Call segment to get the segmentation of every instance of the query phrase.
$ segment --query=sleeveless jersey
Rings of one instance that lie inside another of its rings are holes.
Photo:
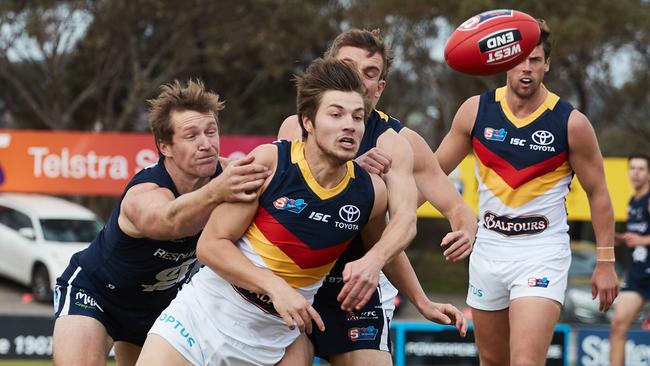
[[[313,176],[304,157],[304,143],[297,140],[292,142],[281,140],[274,143],[278,149],[278,161],[276,170],[270,183],[259,199],[259,206],[252,222],[246,232],[237,242],[239,248],[256,266],[269,269],[298,291],[311,303],[324,278],[341,254],[368,221],[374,204],[374,189],[369,174],[351,160],[346,165],[346,175],[338,185],[328,189],[321,187]],[[237,302],[242,309],[250,309],[252,304],[266,313],[277,315],[269,298],[232,285],[244,302]],[[210,291],[212,282],[220,281],[217,275],[208,268],[204,268],[193,278],[192,283],[200,290]]]
[[[631,198],[628,205],[628,215],[626,231],[636,233],[640,235],[650,235],[650,213],[648,210],[650,198],[650,193],[647,193],[639,199]],[[633,261],[629,269],[628,276],[628,280],[646,280],[650,279],[650,258],[648,258],[648,246],[637,246],[634,250],[632,255]]]
[[[163,157],[157,163],[137,173],[125,188],[124,192],[117,202],[107,223],[89,247],[73,256],[67,269],[61,278],[75,285],[76,269],[80,267],[83,277],[87,278],[97,291],[107,299],[119,299],[119,303],[123,308],[138,309],[147,309],[158,306],[166,307],[174,297],[182,284],[186,281],[192,267],[196,261],[196,246],[200,233],[193,236],[174,240],[156,240],[145,238],[134,238],[125,234],[118,225],[121,203],[126,193],[132,186],[143,183],[154,183],[161,187],[169,189],[176,197],[181,196],[164,165]],[[219,164],[213,178],[222,172]]]
[[[366,123],[364,134],[361,141],[359,149],[357,153],[357,157],[365,153],[375,147],[378,139],[381,135],[389,129],[394,129],[398,134],[404,126],[402,125],[400,121],[380,111],[373,109]]]
[[[475,173],[478,181],[479,206],[479,225],[476,245],[474,251],[493,259],[519,259],[536,255],[566,254],[569,244],[567,217],[565,201],[573,175],[568,159],[569,146],[567,129],[568,119],[573,107],[549,91],[545,100],[539,108],[529,116],[522,119],[518,118],[510,111],[505,98],[506,86],[481,95],[477,115],[472,132],[472,143],[476,159]]]

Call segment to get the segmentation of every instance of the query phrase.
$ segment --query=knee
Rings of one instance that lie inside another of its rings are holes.
[[[483,352],[479,354],[480,362],[480,366],[500,366],[509,364],[509,359],[507,354],[500,354],[487,352]]]
[[[611,322],[611,328],[610,332],[612,335],[619,336],[626,334],[629,327],[629,325],[627,321],[626,320],[619,317],[614,317]]]
[[[518,360],[513,360],[513,363],[512,361],[511,366],[534,366],[539,365],[539,363],[529,359],[520,359]]]

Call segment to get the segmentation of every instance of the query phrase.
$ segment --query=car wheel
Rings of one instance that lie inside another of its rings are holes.
[[[52,294],[50,281],[49,274],[46,268],[42,265],[37,265],[33,271],[32,280],[31,284],[32,294],[35,300],[41,302],[50,302],[52,299]]]

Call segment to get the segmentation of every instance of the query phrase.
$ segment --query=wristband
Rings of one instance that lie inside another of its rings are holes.
[[[596,256],[597,262],[615,262],[615,254],[613,245],[608,247],[597,247],[596,250],[597,248]]]

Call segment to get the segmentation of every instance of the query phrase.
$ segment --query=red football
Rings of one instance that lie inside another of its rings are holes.
[[[509,70],[525,59],[534,49],[539,41],[540,29],[536,20],[528,14],[513,10],[492,10],[477,15],[464,22],[453,32],[446,45],[444,53],[447,64],[454,69],[460,72],[472,75],[492,75]]]

